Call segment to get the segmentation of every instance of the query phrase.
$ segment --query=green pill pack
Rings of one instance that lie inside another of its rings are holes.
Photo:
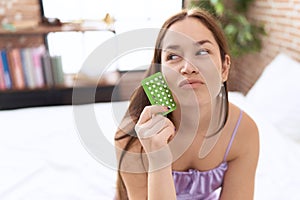
[[[142,80],[141,84],[149,100],[152,105],[160,105],[169,107],[169,110],[166,112],[162,114],[165,115],[175,110],[176,108],[176,104],[169,88],[166,81],[160,71]]]

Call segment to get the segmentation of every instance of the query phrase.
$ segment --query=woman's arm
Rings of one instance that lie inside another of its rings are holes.
[[[259,139],[258,130],[255,123],[245,112],[239,129],[230,151],[229,158],[233,158],[228,163],[228,169],[225,175],[221,196],[220,200],[252,200],[254,196],[255,178],[256,170],[258,161],[259,151]]]
[[[165,168],[152,172],[148,173],[148,175],[145,173],[138,173],[140,174],[122,172],[121,175],[123,180],[126,187],[128,198],[131,200],[136,200],[163,199],[169,200],[176,199],[176,195],[174,185],[172,174],[172,170],[171,167],[165,167]]]
[[[147,174],[145,173],[133,173],[121,172],[121,176],[126,188],[128,198],[130,199],[128,200],[146,200],[147,198]]]
[[[174,183],[172,175],[172,154],[169,148],[168,143],[175,134],[175,128],[173,124],[169,119],[159,114],[167,111],[167,108],[162,106],[148,106],[145,107],[135,128],[140,142],[144,149],[148,160],[148,178],[147,182],[148,194],[148,200],[154,200],[161,199],[172,200],[172,199],[176,200],[176,195]]]
[[[148,200],[155,200],[159,199],[164,200],[176,200],[176,193],[173,179],[172,174],[172,170],[171,166],[167,166],[167,167],[151,172],[148,173],[148,186],[149,184],[148,191]]]
[[[172,155],[168,145],[169,140],[174,136],[175,128],[170,120],[160,114],[166,111],[166,108],[162,106],[149,106],[144,109],[136,126],[136,130],[138,138],[131,147],[129,152],[127,152],[124,157],[121,165],[120,174],[126,188],[127,194],[130,200],[151,199],[151,200],[164,199],[169,200],[176,199],[176,195],[172,172]],[[141,147],[143,148],[142,156],[138,160],[136,156],[131,157],[130,152],[141,154]],[[120,149],[124,149],[124,140],[116,142],[116,146],[121,147]]]
[[[151,153],[145,157],[143,156],[138,159],[134,159],[129,156],[130,152],[124,156],[123,160],[120,174],[123,181],[127,190],[127,194],[130,200],[141,199],[165,199],[169,200],[176,199],[176,195],[172,173],[172,170],[170,156],[168,148],[163,148],[156,152]],[[140,146],[140,144],[137,144],[129,151],[137,153]]]

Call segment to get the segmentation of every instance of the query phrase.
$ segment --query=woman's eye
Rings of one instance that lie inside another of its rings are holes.
[[[175,54],[170,54],[167,56],[167,60],[175,60],[179,58],[179,56]]]
[[[205,49],[202,49],[200,50],[195,54],[200,55],[206,55],[210,52],[209,51]]]

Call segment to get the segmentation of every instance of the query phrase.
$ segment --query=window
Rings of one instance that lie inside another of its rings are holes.
[[[127,31],[140,28],[159,28],[167,17],[182,9],[182,0],[114,0],[40,0],[43,7],[44,16],[48,18],[57,18],[64,22],[76,22],[86,20],[101,21],[108,12],[115,20],[114,28],[117,34]],[[89,53],[92,51],[103,42],[112,37],[114,37],[114,33],[107,31],[93,31],[89,32],[64,32],[52,33],[48,35],[48,42],[49,50],[51,55],[62,55],[63,69],[65,73],[77,73],[80,69],[82,63]],[[123,66],[118,66],[125,70],[126,70],[135,64],[131,63],[133,55],[128,54],[126,58],[121,58],[122,60]],[[149,53],[153,54],[149,50],[144,52],[132,52],[138,54],[140,59],[142,54],[145,59],[149,59]]]

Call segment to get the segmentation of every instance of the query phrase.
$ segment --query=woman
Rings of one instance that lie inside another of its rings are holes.
[[[117,183],[118,199],[168,199],[219,199],[242,200],[253,199],[254,193],[254,183],[259,151],[259,139],[258,132],[255,122],[244,112],[234,105],[228,102],[226,84],[230,66],[230,57],[224,35],[214,18],[202,10],[192,9],[194,10],[185,10],[171,17],[164,23],[158,36],[152,64],[147,72],[147,76],[161,71],[168,83],[177,104],[177,109],[166,116],[160,114],[168,111],[168,107],[155,105],[151,106],[141,86],[136,90],[131,99],[128,110],[116,134],[115,141],[119,158],[119,174]]]

